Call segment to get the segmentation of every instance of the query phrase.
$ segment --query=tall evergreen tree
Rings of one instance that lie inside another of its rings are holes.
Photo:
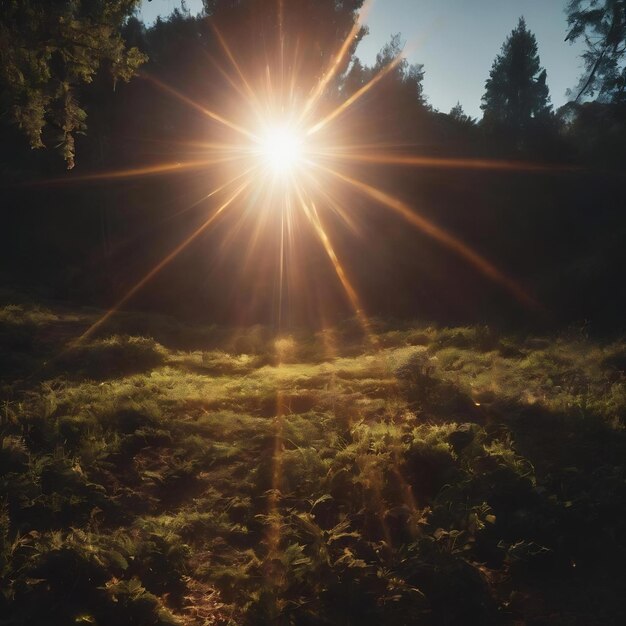
[[[91,82],[101,66],[107,67],[114,80],[128,80],[145,58],[136,48],[126,48],[121,33],[122,26],[139,4],[138,0],[0,0],[0,75],[1,111],[21,128],[33,148],[42,148],[46,142],[59,146],[69,168],[74,167],[74,135],[86,129],[86,112],[81,106],[78,91],[81,86]]]
[[[586,68],[586,72],[582,79],[578,90],[577,99],[584,95],[593,96],[597,94],[600,100],[626,101],[626,0],[570,0],[567,8],[569,31],[567,40],[574,41],[584,36],[587,48],[583,56]]]
[[[501,52],[496,58],[491,69],[481,107],[484,112],[484,123],[490,126],[505,129],[517,134],[522,133],[527,130],[532,120],[544,117],[551,111],[549,92],[546,82],[546,71],[541,67],[536,38],[527,28],[523,16],[503,45]]]

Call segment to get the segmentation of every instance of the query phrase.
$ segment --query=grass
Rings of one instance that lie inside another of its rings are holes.
[[[98,312],[51,310],[23,305],[0,308],[0,577],[0,620],[7,624],[193,625],[222,624],[622,624],[626,614],[621,592],[625,584],[626,343],[620,340],[600,344],[575,333],[549,337],[505,337],[487,328],[439,328],[417,324],[392,328],[376,321],[377,346],[368,343],[351,322],[316,335],[302,332],[276,338],[264,327],[236,330],[184,326],[168,318],[123,313],[83,344],[72,344],[94,321]]]

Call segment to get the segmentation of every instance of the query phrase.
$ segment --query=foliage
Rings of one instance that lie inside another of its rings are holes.
[[[192,329],[187,341],[213,339],[215,349],[184,352],[124,333],[125,328],[153,328],[165,343],[178,335],[173,323],[125,314],[111,320],[116,336],[90,341],[61,365],[40,367],[65,331],[79,334],[94,321],[82,312],[7,306],[0,317],[16,326],[23,317],[39,337],[36,343],[21,345],[34,369],[26,380],[5,379],[0,416],[0,618],[8,624],[45,623],[148,624],[349,624],[457,623],[508,624],[533,621],[549,624],[576,623],[620,623],[619,589],[624,585],[624,463],[626,406],[623,341],[600,344],[573,333],[549,337],[504,336],[487,327],[441,328],[410,323],[402,327],[375,321],[381,348],[373,350],[348,322],[332,330],[336,355],[318,356],[318,337],[301,333],[290,338],[296,355],[317,354],[315,361],[295,357],[279,366],[267,328],[241,330],[242,342],[220,328]],[[111,377],[83,378],[91,363],[107,372],[110,348],[117,359],[142,362]],[[602,608],[584,603],[585,592],[604,597]],[[256,349],[257,353],[242,359],[233,347]]]
[[[582,77],[576,100],[584,96],[594,97],[596,93],[600,101],[623,102],[626,96],[626,66],[624,62],[626,53],[626,2],[622,0],[570,0],[567,8],[569,31],[567,39],[573,41],[584,38],[587,48],[583,56],[587,74]]]
[[[3,94],[3,108],[25,134],[32,148],[42,148],[46,140],[57,145],[70,170],[74,165],[75,149],[75,134],[85,132],[87,115],[80,103],[79,89],[82,85],[91,83],[100,67],[106,67],[114,80],[128,81],[138,68],[146,59],[136,48],[126,48],[120,30],[125,20],[138,6],[137,0],[125,0],[89,2],[50,2],[38,0],[4,0],[1,5],[2,17],[0,24],[0,82]]]

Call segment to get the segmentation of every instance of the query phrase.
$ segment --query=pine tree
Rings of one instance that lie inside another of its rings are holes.
[[[448,115],[456,122],[462,125],[468,125],[470,126],[475,124],[475,120],[470,116],[466,114],[460,102],[457,103],[450,111]]]
[[[551,111],[549,92],[546,82],[546,71],[541,67],[536,38],[527,28],[524,18],[520,18],[517,28],[513,30],[503,45],[501,52],[495,59],[486,84],[486,91],[482,99],[484,115],[483,121],[489,127],[505,129],[518,135],[528,129],[533,119],[545,118]]]
[[[146,57],[135,48],[126,49],[120,31],[126,20],[138,6],[140,0],[0,0],[0,87],[2,112],[18,125],[25,134],[33,148],[40,148],[50,142],[59,148],[69,168],[74,166],[75,150],[74,135],[85,131],[87,112],[81,107],[78,93],[80,86],[91,82],[100,68],[105,65],[114,80],[129,80]]]

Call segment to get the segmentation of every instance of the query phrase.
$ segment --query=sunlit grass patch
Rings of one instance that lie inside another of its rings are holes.
[[[484,352],[494,350],[498,345],[499,339],[497,333],[493,330],[486,326],[482,327],[449,328],[445,328],[438,331],[435,335],[430,346],[432,350],[448,347],[477,350],[479,352]]]
[[[67,319],[68,316],[62,316],[48,309],[36,307],[26,307],[19,305],[7,305],[0,308],[0,324],[39,326],[50,324],[58,321],[61,319]],[[71,319],[77,319],[73,315]]]

